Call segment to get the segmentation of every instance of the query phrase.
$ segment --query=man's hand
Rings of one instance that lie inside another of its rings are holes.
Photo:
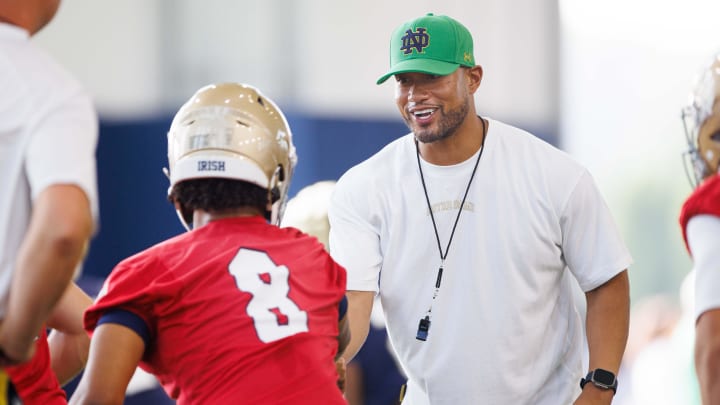
[[[335,362],[336,369],[338,376],[338,380],[337,382],[338,386],[343,393],[345,392],[346,374],[347,370],[345,360],[344,358],[340,357]]]

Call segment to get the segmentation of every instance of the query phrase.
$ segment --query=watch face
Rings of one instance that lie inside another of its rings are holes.
[[[605,385],[610,386],[614,385],[615,379],[615,375],[608,371],[601,369],[596,369],[593,374],[593,380]]]

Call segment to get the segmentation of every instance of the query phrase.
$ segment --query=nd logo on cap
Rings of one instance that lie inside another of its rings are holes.
[[[410,29],[406,30],[406,35],[401,37],[402,43],[402,47],[400,48],[406,55],[412,53],[414,49],[417,53],[422,53],[424,48],[429,45],[429,35],[426,33],[427,29],[425,28],[416,28],[415,32],[411,31]]]
[[[395,74],[414,72],[444,76],[452,73],[460,66],[474,67],[475,63],[473,53],[473,41],[470,32],[459,22],[447,16],[430,14],[405,23],[395,29],[391,37],[390,50],[390,70],[378,80],[377,85],[382,83]]]

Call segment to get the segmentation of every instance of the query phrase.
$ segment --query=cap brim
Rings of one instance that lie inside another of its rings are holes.
[[[437,60],[416,58],[401,61],[392,66],[391,70],[377,80],[376,84],[382,84],[391,76],[401,73],[408,73],[413,72],[444,76],[452,73],[459,68],[460,64],[446,62]]]

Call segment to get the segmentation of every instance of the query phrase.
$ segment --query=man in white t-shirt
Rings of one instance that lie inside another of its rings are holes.
[[[694,171],[694,190],[684,203],[680,216],[680,223],[686,246],[692,257],[695,274],[695,363],[703,404],[720,404],[720,320],[720,269],[717,258],[720,247],[720,104],[720,53],[715,56],[699,77],[688,106],[683,111],[683,119],[686,126],[689,154]]]
[[[617,387],[617,374],[628,334],[629,292],[627,268],[633,261],[590,174],[563,152],[524,131],[476,113],[474,97],[484,73],[474,60],[471,33],[453,18],[429,14],[399,26],[391,36],[391,68],[377,83],[394,76],[397,107],[411,131],[344,174],[337,184],[330,207],[330,247],[334,258],[348,270],[348,297],[352,339],[344,357],[349,361],[365,341],[374,295],[379,294],[385,314],[389,336],[408,379],[404,405],[497,404],[610,404]],[[579,284],[587,298],[587,353],[583,329],[574,298]]]
[[[33,355],[34,341],[59,299],[68,288],[84,254],[93,231],[98,208],[97,197],[95,152],[97,141],[97,117],[91,100],[79,84],[47,54],[32,43],[30,38],[52,20],[58,8],[59,0],[0,0],[0,126],[0,170],[3,179],[0,185],[0,356],[0,367],[27,361]]]

